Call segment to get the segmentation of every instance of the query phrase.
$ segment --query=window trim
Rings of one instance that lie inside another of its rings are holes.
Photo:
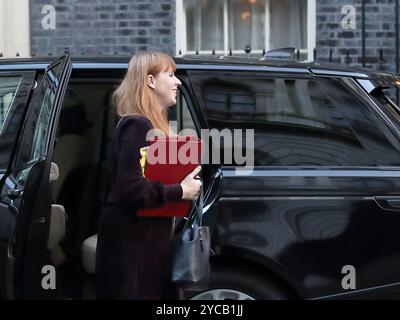
[[[184,0],[176,0],[176,56],[188,54],[195,54],[195,51],[187,50],[187,44],[186,13],[184,5]],[[307,59],[311,61],[314,59],[314,49],[316,45],[316,0],[307,0],[307,49],[301,48],[299,53],[307,53]],[[224,46],[224,50],[215,50],[215,54],[222,54],[229,55],[228,40],[228,19],[227,0],[224,0],[223,11],[223,15],[224,23],[223,21]],[[266,5],[265,8],[265,48],[266,52],[270,49],[269,45],[270,41],[270,30],[269,26],[270,20],[270,14],[269,5],[270,1],[278,1],[276,0],[265,0]],[[211,50],[199,50],[199,54],[209,54]],[[232,54],[243,54],[243,50],[232,50]],[[259,49],[257,50],[252,50],[252,53],[261,54],[263,50]]]
[[[252,172],[251,176],[270,177],[334,177],[400,177],[400,166],[342,166],[344,167],[336,166],[311,166],[307,167],[303,166],[264,166],[254,166]],[[234,166],[220,165],[225,174],[225,177],[246,177],[250,175],[241,173],[243,166]]]

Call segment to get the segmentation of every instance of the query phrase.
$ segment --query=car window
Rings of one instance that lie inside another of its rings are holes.
[[[46,137],[49,127],[49,122],[50,118],[55,95],[54,91],[50,88],[47,88],[43,102],[40,107],[36,127],[32,136],[33,141],[30,140],[32,143],[30,148],[25,148],[26,152],[22,152],[25,158],[23,163],[26,167],[20,171],[16,178],[19,183],[22,184],[26,181],[32,165],[39,160],[44,153],[46,146]]]
[[[28,166],[36,162],[44,153],[46,146],[46,137],[47,133],[50,128],[49,121],[55,96],[54,89],[52,85],[45,86],[41,85],[39,89],[38,96],[43,96],[44,98],[40,104],[35,104],[33,108],[30,111],[30,116],[33,122],[28,124],[30,125],[26,128],[31,132],[26,134],[26,139],[23,140],[24,145],[21,146],[20,150],[18,163],[22,167]],[[48,82],[48,79],[45,78],[42,80]]]
[[[245,129],[254,129],[254,166],[291,166],[304,167],[327,166],[331,167],[358,166],[400,165],[400,155],[376,125],[364,106],[337,81],[333,80],[281,78],[268,78],[264,76],[228,74],[223,74],[212,77],[201,74],[192,73],[191,77],[195,91],[201,103],[210,128],[234,130],[242,128],[243,146],[242,154],[248,153],[244,137]],[[234,156],[230,156],[228,163],[224,157],[223,165],[236,165]],[[220,145],[223,149],[225,141]],[[225,153],[221,150],[221,156]]]
[[[371,95],[376,103],[381,107],[392,121],[398,126],[400,126],[400,109],[398,105],[395,103],[396,96],[394,91],[398,88],[393,88],[383,89],[378,89],[373,91]]]
[[[55,100],[58,88],[60,84],[59,81],[60,74],[62,70],[62,64],[57,64],[47,71],[47,76],[43,77],[42,81],[38,87],[36,94],[37,99],[34,99],[29,111],[24,131],[16,161],[17,164],[15,170],[17,172],[16,179],[19,184],[24,184],[32,167],[41,157],[46,155],[48,139],[50,131],[54,123],[51,122],[54,111]]]
[[[18,87],[21,82],[22,77],[0,77],[0,134],[3,130],[3,126],[5,125],[7,116],[9,112],[11,106],[15,95],[18,89]]]
[[[177,96],[177,101],[176,105],[170,108],[169,107],[168,116],[169,121],[176,121],[177,130],[179,135],[184,135],[188,133],[188,131],[181,131],[189,128],[194,135],[199,136],[196,132],[196,128],[189,110],[188,103],[182,91],[179,89]]]
[[[45,149],[46,145],[46,136],[50,126],[49,125],[53,103],[54,103],[55,93],[51,88],[47,88],[43,102],[40,108],[40,110],[37,124],[34,135],[32,155],[32,160],[34,161],[38,160],[40,156],[44,154]]]

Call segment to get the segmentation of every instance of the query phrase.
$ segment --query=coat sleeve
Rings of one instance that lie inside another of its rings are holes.
[[[120,202],[125,203],[133,204],[137,207],[150,208],[154,208],[162,206],[166,201],[182,200],[182,186],[178,183],[169,185],[165,185],[160,182],[148,179],[143,177],[140,162],[140,148],[147,146],[146,135],[148,131],[152,128],[150,121],[146,118],[142,117],[132,117],[126,119],[122,125],[119,142],[118,151],[118,161],[116,173],[116,192]]]

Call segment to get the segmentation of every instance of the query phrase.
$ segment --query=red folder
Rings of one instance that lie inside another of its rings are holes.
[[[147,179],[159,181],[164,184],[170,184],[179,183],[201,163],[202,141],[196,137],[188,136],[176,136],[174,137],[154,137],[149,142],[149,146],[145,151],[141,150],[142,156],[142,172]],[[191,201],[187,200],[182,200],[178,201],[171,201],[167,202],[161,207],[152,209],[144,208],[139,208],[136,215],[144,217],[181,217],[188,216],[191,208]]]

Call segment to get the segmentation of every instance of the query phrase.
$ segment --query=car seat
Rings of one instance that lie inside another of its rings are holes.
[[[58,266],[62,264],[65,260],[65,255],[63,251],[60,246],[60,243],[64,238],[66,231],[66,214],[64,206],[59,204],[52,204],[51,207],[50,221],[49,234],[47,246],[50,252],[50,258],[54,266]],[[52,162],[51,165],[49,180],[51,182],[56,181],[59,177],[59,169],[56,163]]]

